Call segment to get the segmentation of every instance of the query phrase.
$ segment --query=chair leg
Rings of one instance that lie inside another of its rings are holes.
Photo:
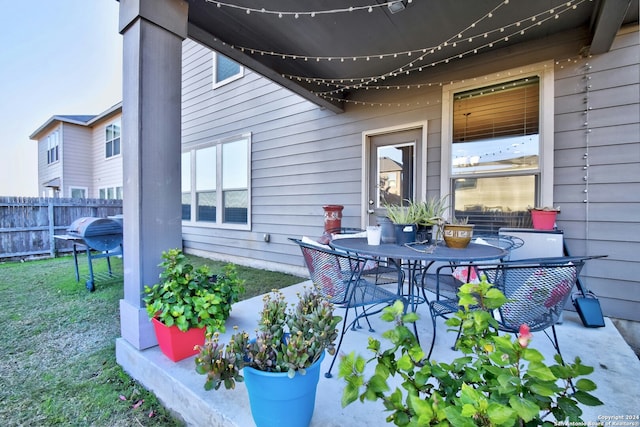
[[[434,348],[436,336],[436,321],[437,315],[436,317],[430,307],[433,330],[431,343],[427,358],[428,359],[430,359],[432,352]]]
[[[331,363],[327,372],[324,374],[325,378],[331,378],[332,376],[331,371],[333,367],[337,357],[338,357],[342,342],[347,331],[348,324],[347,322],[349,309],[346,309],[345,312],[342,329],[339,341],[334,355]]]
[[[548,338],[551,340],[554,347],[560,358],[561,363],[564,367],[565,365],[564,359],[561,353],[559,343],[556,332],[555,325],[550,326],[552,330],[553,340],[546,331],[547,330],[544,331]],[[574,393],[576,392],[575,386],[574,385],[570,378],[568,382]]]

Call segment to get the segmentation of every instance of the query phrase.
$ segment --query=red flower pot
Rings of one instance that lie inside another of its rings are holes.
[[[199,352],[195,347],[204,345],[206,328],[192,328],[184,332],[174,325],[170,327],[167,326],[155,318],[152,319],[158,343],[162,352],[170,359],[175,362],[182,360]]]
[[[531,210],[532,221],[534,229],[543,230],[553,230],[556,222],[557,211],[545,210]]]

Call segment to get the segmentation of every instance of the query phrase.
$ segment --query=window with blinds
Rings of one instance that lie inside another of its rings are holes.
[[[529,207],[535,205],[539,183],[540,161],[539,115],[540,107],[540,90],[539,77],[533,76],[453,94],[453,104],[451,154],[451,176],[455,215],[459,217],[467,217],[478,226],[477,230],[494,232],[501,226],[524,226],[521,222]]]

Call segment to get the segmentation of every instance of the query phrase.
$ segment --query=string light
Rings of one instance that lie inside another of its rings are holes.
[[[412,63],[419,63],[424,60],[431,51],[428,51],[412,61],[397,68],[380,75],[374,76],[351,77],[348,79],[331,79],[314,77],[283,74],[283,77],[293,79],[300,78],[308,83],[315,83],[319,82],[323,84],[337,86],[343,84],[349,80],[354,81],[358,81],[358,85],[352,85],[340,87],[336,89],[336,93],[347,90],[354,89],[359,89],[382,78],[390,77],[394,77],[401,73],[407,74],[417,71],[422,71],[424,64],[417,66],[412,66]],[[506,35],[501,35],[499,38],[470,49],[430,63],[429,66],[435,66],[444,63],[448,63],[454,59],[459,59],[471,54],[477,54],[480,50],[494,47],[496,43],[503,41],[508,41],[510,37],[520,34],[553,18],[549,16],[535,22],[523,29],[519,29]],[[564,9],[557,12],[560,14],[572,10],[573,1],[569,1]],[[574,4],[581,4],[589,0],[578,0]],[[500,31],[513,26],[516,24],[513,24],[500,28]],[[536,14],[536,16],[544,16],[548,11]],[[492,33],[499,30],[494,30],[487,33]]]
[[[280,11],[270,10],[263,8],[259,9],[255,8],[245,7],[233,4],[215,0],[206,0],[207,2],[215,5],[219,8],[225,7],[242,11],[248,14],[255,13],[259,13],[267,15],[274,15],[280,18],[291,16],[297,19],[302,16],[308,16],[313,18],[319,15],[325,15],[343,13],[349,13],[363,11],[370,13],[375,9],[373,8],[387,7],[397,1],[390,1],[380,4],[374,4],[362,6],[352,6],[345,8],[332,9],[312,11]],[[414,0],[408,0],[409,5]]]
[[[441,99],[438,98],[426,101],[406,102],[402,103],[394,102],[372,102],[353,99],[346,99],[332,96],[330,92],[313,92],[316,96],[332,102],[340,102],[346,104],[374,107],[399,107],[403,106],[410,107],[416,107],[424,105],[432,105],[441,103]],[[467,79],[454,80],[423,82],[414,84],[396,85],[384,85],[368,86],[363,89],[368,90],[409,90],[433,88],[456,83],[464,83]],[[562,69],[567,65],[576,65],[583,57],[578,55],[564,59],[555,61],[555,65]],[[526,67],[518,70],[517,75],[525,74],[532,71]],[[498,72],[492,76],[497,79],[505,77],[504,73]],[[483,80],[490,80],[492,77],[484,76]],[[473,78],[472,81],[477,82],[478,78]],[[590,128],[586,132],[591,133]]]
[[[539,26],[548,20],[555,19],[561,14],[570,10],[575,10],[575,6],[591,0],[572,0],[561,6],[559,10],[552,8],[505,26],[476,34],[467,34],[467,32],[483,21],[494,17],[501,7],[509,4],[508,0],[504,0],[480,18],[468,25],[463,30],[452,32],[454,34],[436,46],[426,47],[407,51],[349,56],[314,56],[275,52],[245,47],[230,46],[245,53],[264,55],[279,56],[283,61],[287,59],[309,61],[338,61],[343,64],[347,59],[351,62],[361,60],[369,61],[373,59],[383,60],[389,58],[408,57],[419,55],[403,65],[379,75],[352,77],[339,79],[285,74],[281,75],[291,80],[324,86],[333,90],[320,92],[321,95],[338,94],[348,90],[360,89],[390,77],[422,71],[427,66],[431,67],[470,55],[474,55],[485,49],[492,48],[499,42],[506,42],[513,36],[524,35],[526,31],[535,26]],[[460,53],[456,53],[439,60],[428,62],[428,56],[445,47],[457,47],[455,40],[465,37],[471,42],[477,37],[487,38],[495,34],[501,34],[498,37]],[[291,12],[269,11],[261,8],[259,12],[273,14],[277,13],[299,15],[326,13],[341,13],[348,10],[354,11],[358,8],[348,8],[323,11],[305,12]],[[219,7],[226,6],[251,11],[259,11],[256,9],[245,8],[217,1],[207,0]],[[518,29],[504,36],[504,31],[513,27]],[[526,20],[531,24],[522,29],[522,26]]]
[[[589,236],[589,193],[588,195],[589,187],[589,168],[590,164],[589,153],[589,139],[591,131],[589,124],[589,114],[591,109],[589,95],[591,88],[591,78],[590,74],[591,66],[587,61],[582,69],[584,69],[583,78],[585,86],[584,93],[585,91],[584,101],[585,107],[584,111],[585,141],[585,151],[583,156],[584,164],[583,168],[584,172],[583,181],[584,179],[584,197],[583,201],[585,205],[585,237],[588,242]]]
[[[502,0],[499,4],[486,13],[480,18],[468,25],[464,29],[452,32],[453,35],[435,46],[397,52],[371,53],[365,55],[337,56],[313,56],[262,50],[248,47],[229,46],[245,53],[274,56],[279,56],[282,60],[325,61],[336,61],[341,64],[345,62],[380,60],[408,57],[407,62],[382,74],[376,75],[341,78],[330,78],[285,74],[281,74],[284,78],[324,88],[311,92],[318,96],[332,101],[351,102],[339,96],[347,91],[362,89],[402,88],[396,85],[387,86],[378,84],[388,78],[420,72],[428,67],[432,67],[471,55],[477,54],[481,51],[495,47],[500,42],[507,42],[512,37],[525,34],[525,32],[548,21],[558,19],[561,14],[571,10],[576,10],[578,6],[590,0],[570,0],[560,6],[548,9],[499,28],[472,34],[472,29],[482,22],[494,18],[501,8],[509,4],[509,0]],[[249,14],[254,12],[271,15],[298,17],[350,12],[366,10],[370,12],[377,7],[386,6],[393,2],[388,2],[367,6],[355,6],[339,9],[308,11],[278,11],[243,7],[215,0],[205,0],[219,7],[227,7],[242,10]],[[453,53],[445,58],[429,61],[429,56],[448,48],[455,49],[458,45],[456,40],[466,38],[470,44],[476,39],[488,39],[493,36],[479,46],[473,46],[462,52]],[[417,85],[402,86],[411,88]]]
[[[416,49],[397,52],[381,53],[374,53],[352,56],[348,57],[354,60],[369,60],[372,58],[377,58],[381,60],[391,58],[396,58],[400,56],[411,56],[415,54],[433,54],[436,50],[440,50],[444,47],[450,46],[452,41],[458,38],[462,38],[463,34],[477,25],[486,19],[491,18],[495,12],[503,6],[509,3],[504,1],[477,20],[472,23],[462,30],[435,46],[423,47]],[[281,57],[282,59],[305,58],[309,60],[324,61],[341,60],[347,57],[337,56],[313,56],[262,50],[243,46],[234,46],[236,49],[253,54],[257,54]],[[487,33],[484,33],[484,37],[488,37],[488,34],[498,30],[493,30]],[[470,43],[474,37],[478,37],[480,35],[474,35],[469,38]]]

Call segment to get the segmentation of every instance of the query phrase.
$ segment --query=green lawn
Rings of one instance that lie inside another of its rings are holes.
[[[182,425],[159,402],[154,396],[126,374],[115,361],[115,339],[120,335],[119,312],[119,300],[123,297],[122,262],[118,258],[111,261],[119,279],[96,279],[95,292],[89,294],[82,279],[76,283],[72,258],[67,256],[55,259],[5,263],[0,263],[0,299],[2,306],[0,325],[3,339],[0,348],[0,417],[3,426],[177,426]],[[246,298],[300,282],[299,277],[238,266],[239,276],[246,280]],[[222,270],[223,263],[190,256],[195,266],[205,262],[216,272]],[[96,271],[106,271],[106,259],[94,260],[93,266]],[[81,275],[86,275],[87,268],[86,256],[80,256]]]

